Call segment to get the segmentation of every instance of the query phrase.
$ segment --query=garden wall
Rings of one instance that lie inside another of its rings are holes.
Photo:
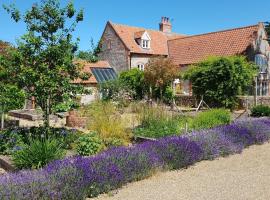
[[[250,108],[254,106],[255,104],[255,100],[254,96],[240,96],[238,97],[239,99],[239,107],[242,108],[247,108],[247,105],[249,109]],[[270,106],[270,96],[258,96],[257,99],[257,105],[265,105]]]

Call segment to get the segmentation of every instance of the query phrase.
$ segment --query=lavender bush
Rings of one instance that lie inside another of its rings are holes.
[[[261,144],[270,139],[270,119],[256,119],[252,120],[238,121],[232,124],[211,129],[193,132],[187,135],[163,138],[157,141],[147,142],[130,147],[122,147],[114,148],[92,157],[82,157],[78,156],[52,162],[43,169],[30,171],[22,171],[15,173],[11,173],[0,176],[0,199],[66,199],[70,200],[75,199],[83,199],[97,195],[120,187],[127,183],[145,178],[151,175],[157,170],[178,169],[188,166],[203,159],[212,159],[217,157],[241,152],[244,148],[253,144]]]

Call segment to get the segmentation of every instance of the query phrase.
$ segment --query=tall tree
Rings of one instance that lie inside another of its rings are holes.
[[[167,86],[171,85],[174,79],[178,78],[180,74],[179,75],[180,72],[178,68],[173,62],[172,60],[167,58],[159,57],[160,58],[156,58],[150,59],[145,68],[144,77],[145,81],[150,87],[150,92],[151,94],[153,89],[157,89],[159,92],[159,98],[161,99],[163,98],[163,94]]]
[[[14,5],[4,6],[5,9],[16,22],[23,20],[26,25],[27,33],[21,37],[17,44],[17,48],[12,52],[12,64],[8,66],[13,77],[19,87],[24,89],[27,93],[29,97],[35,97],[36,103],[43,110],[44,116],[44,125],[49,127],[49,116],[52,112],[52,106],[62,102],[64,96],[74,97],[78,92],[82,92],[82,87],[77,85],[72,84],[72,81],[81,77],[79,66],[73,63],[74,55],[77,49],[78,42],[74,42],[71,35],[78,23],[83,20],[83,10],[76,11],[72,2],[69,2],[65,7],[61,8],[59,0],[42,0],[40,4],[36,3],[22,15]]]

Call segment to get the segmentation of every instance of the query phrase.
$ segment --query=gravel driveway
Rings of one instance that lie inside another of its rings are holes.
[[[96,200],[266,200],[270,199],[270,143],[258,146],[253,146],[246,150],[241,154],[231,156],[212,161],[203,161],[187,169],[160,173],[148,179],[129,184],[118,191],[115,191],[109,194],[99,196]]]

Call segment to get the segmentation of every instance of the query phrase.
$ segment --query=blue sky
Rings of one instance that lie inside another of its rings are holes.
[[[95,42],[98,41],[104,29],[106,22],[109,20],[116,23],[127,24],[133,26],[138,26],[153,29],[158,29],[158,24],[160,21],[161,16],[166,16],[171,18],[174,32],[186,34],[196,34],[243,26],[255,24],[261,21],[270,21],[270,0],[264,0],[257,1],[251,0],[199,0],[195,1],[189,0],[136,0],[132,1],[126,0],[72,0],[77,8],[84,8],[85,16],[84,20],[77,28],[73,36],[81,38],[79,47],[82,51],[90,48],[90,41],[92,37]],[[19,9],[23,11],[31,6],[35,2],[39,2],[39,0],[0,0],[0,39],[15,44],[16,38],[19,38],[25,31],[25,25],[22,23],[16,23],[11,20],[9,16],[2,7],[2,4],[14,3]],[[61,3],[64,5],[69,1],[67,0],[61,0]]]

